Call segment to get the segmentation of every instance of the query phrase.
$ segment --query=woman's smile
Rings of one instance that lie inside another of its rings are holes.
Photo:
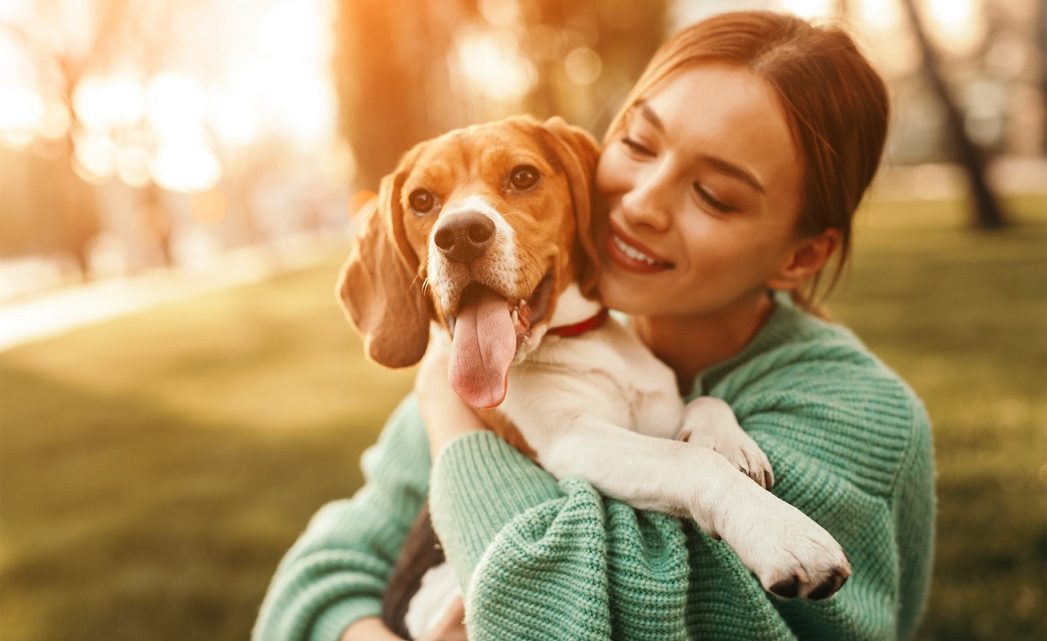
[[[674,268],[673,263],[664,259],[638,241],[626,235],[614,221],[609,221],[609,229],[605,243],[606,258],[625,270],[642,274],[650,274],[662,272]]]

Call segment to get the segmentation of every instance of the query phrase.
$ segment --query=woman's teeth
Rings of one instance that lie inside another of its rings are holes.
[[[630,245],[626,244],[622,239],[615,235],[612,235],[613,241],[619,250],[627,256],[635,260],[640,261],[652,266],[662,265],[662,263],[641,252]]]

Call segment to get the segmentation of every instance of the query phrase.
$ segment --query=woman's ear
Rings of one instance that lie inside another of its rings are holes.
[[[806,237],[795,242],[784,265],[767,283],[768,288],[779,290],[794,290],[800,287],[821,270],[827,263],[839,245],[842,237],[840,230],[835,228],[829,228],[814,236]]]

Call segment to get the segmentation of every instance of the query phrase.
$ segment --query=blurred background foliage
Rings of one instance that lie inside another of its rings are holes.
[[[986,170],[1011,187],[1042,179],[1047,130],[1044,5],[1041,0],[602,0],[446,0],[438,3],[415,0],[182,0],[157,4],[148,0],[8,0],[0,10],[0,254],[5,259],[7,295],[18,295],[74,280],[123,276],[158,266],[206,267],[229,248],[254,245],[295,234],[311,236],[345,230],[345,204],[356,191],[372,189],[410,145],[451,128],[525,111],[542,118],[557,113],[599,135],[658,44],[684,24],[719,11],[745,7],[780,9],[847,25],[890,82],[896,106],[888,156],[892,166],[959,163],[977,222],[988,227],[1006,223],[1006,214],[995,202]],[[911,183],[931,189],[948,181],[914,179]]]
[[[681,26],[716,12],[744,8],[783,10],[844,25],[887,78],[895,102],[885,165],[859,218],[855,261],[829,307],[922,394],[935,421],[940,505],[935,584],[921,639],[1044,639],[1047,635],[1047,135],[1047,2],[1039,0],[274,0],[7,0],[0,5],[0,637],[19,640],[245,638],[276,562],[321,503],[351,494],[360,482],[357,460],[409,383],[410,372],[389,372],[367,363],[332,300],[333,281],[353,230],[351,215],[411,144],[451,128],[521,112],[562,116],[600,135],[655,48]]]

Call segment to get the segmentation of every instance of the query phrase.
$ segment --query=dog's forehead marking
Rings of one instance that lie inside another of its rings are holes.
[[[442,216],[448,216],[467,211],[473,211],[485,214],[493,221],[498,231],[504,233],[510,242],[514,240],[515,231],[505,218],[503,214],[484,197],[477,195],[469,195],[464,198],[451,203],[444,208]]]
[[[425,144],[407,183],[438,190],[454,184],[464,185],[473,180],[481,180],[497,190],[506,181],[512,168],[521,165],[535,165],[542,174],[559,174],[563,167],[552,136],[548,130],[534,123],[511,120],[474,125],[450,132]]]
[[[467,167],[473,172],[508,162],[539,164],[543,163],[555,168],[557,154],[552,148],[543,128],[530,123],[512,121],[508,122],[503,122],[474,125],[452,132],[445,139],[438,139],[438,143],[429,152],[437,156],[447,153],[440,147],[453,145],[456,153],[457,162],[462,168]]]

